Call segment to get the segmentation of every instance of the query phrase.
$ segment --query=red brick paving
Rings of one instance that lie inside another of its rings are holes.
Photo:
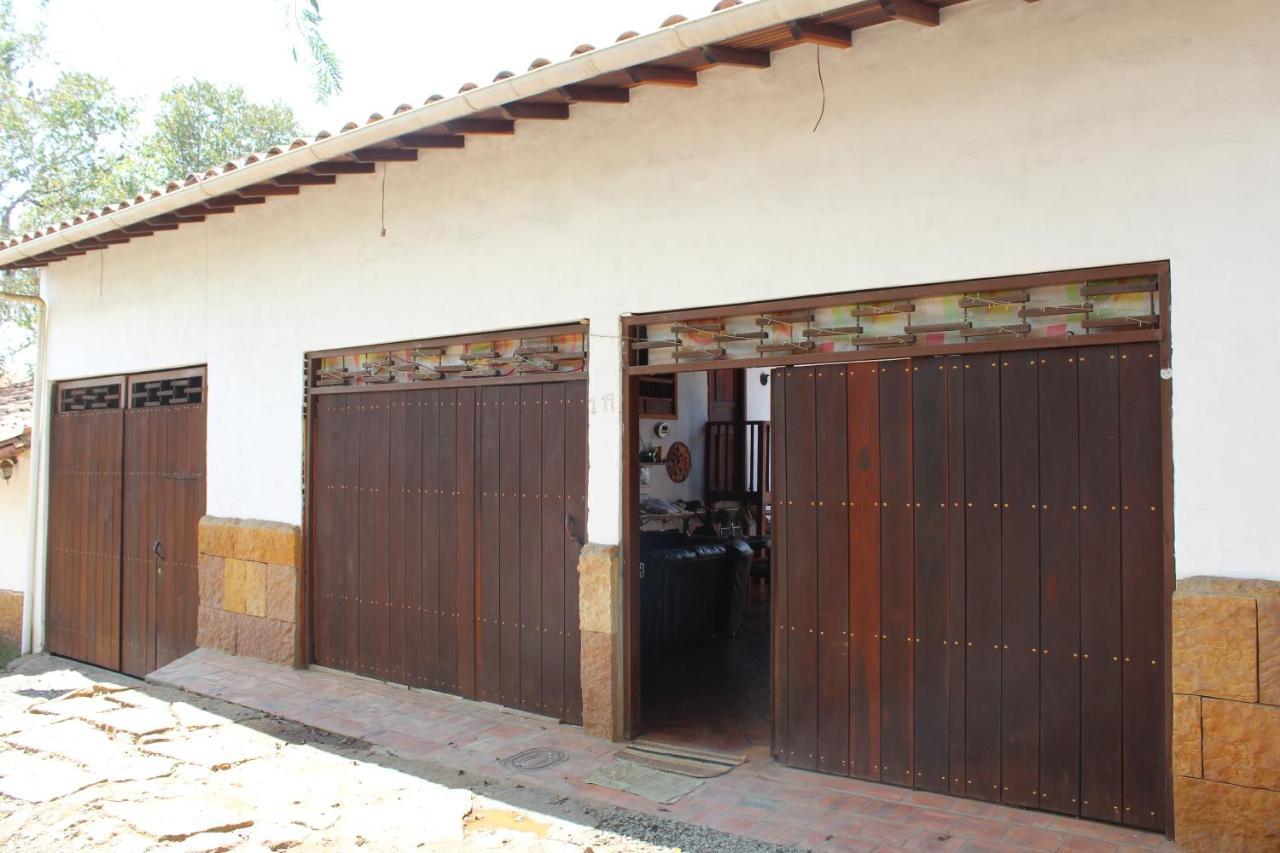
[[[756,839],[822,850],[1097,851],[1176,849],[1161,836],[1108,825],[787,768],[771,762],[766,745],[757,743],[747,748],[748,762],[725,776],[714,778],[670,807],[582,782],[584,775],[612,762],[617,745],[587,736],[581,728],[503,708],[427,691],[410,690],[350,675],[319,670],[296,670],[200,649],[153,674],[152,680],[223,699],[350,737],[358,737],[411,758],[426,759],[479,775],[500,776],[566,795],[712,827]],[[541,771],[511,771],[500,766],[501,760],[532,745],[567,750],[571,760]]]

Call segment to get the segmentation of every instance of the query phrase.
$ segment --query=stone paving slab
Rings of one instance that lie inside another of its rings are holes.
[[[406,758],[386,748],[219,700],[160,687],[47,656],[34,656],[0,672],[0,718],[11,721],[11,730],[0,736],[0,850],[136,851],[343,850],[379,851],[530,850],[624,853],[677,848],[755,853],[782,849],[707,829],[578,800],[504,778]],[[470,724],[441,714],[458,732],[457,748]],[[275,689],[289,689],[276,678]]]
[[[568,750],[572,760],[543,772],[505,772],[510,780],[569,797],[710,826],[763,841],[832,851],[879,848],[1025,850],[1030,842],[1059,849],[1118,850],[1175,849],[1161,836],[1120,827],[793,769],[773,763],[765,746],[748,749],[749,762],[670,805],[659,805],[635,796],[588,785],[582,779],[594,770],[611,763],[617,746],[588,737],[579,727],[428,691],[411,690],[337,672],[289,669],[201,649],[151,675],[154,681],[195,690],[344,735],[362,737],[395,753],[480,774],[497,772],[502,759],[532,745]],[[761,793],[775,796],[779,805],[764,810],[752,804]]]

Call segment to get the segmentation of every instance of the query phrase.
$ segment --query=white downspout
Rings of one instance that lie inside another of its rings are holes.
[[[40,497],[44,474],[44,462],[48,440],[46,424],[47,396],[45,386],[45,371],[47,327],[47,305],[40,296],[0,292],[0,299],[35,306],[38,312],[37,329],[37,356],[33,387],[32,437],[27,514],[27,573],[23,601],[23,615],[21,637],[21,653],[25,655],[33,652],[37,637],[34,628],[34,617],[38,612],[36,598],[43,600],[43,583],[37,568],[41,562],[38,544],[39,518],[43,504]]]

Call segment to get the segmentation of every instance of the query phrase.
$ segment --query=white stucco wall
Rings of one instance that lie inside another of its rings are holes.
[[[19,456],[11,477],[8,481],[0,481],[0,590],[25,592],[28,563],[28,502],[31,453],[25,452]]]
[[[650,468],[648,474],[649,483],[641,485],[641,493],[668,500],[704,499],[706,431],[708,398],[707,375],[701,371],[677,375],[677,418],[641,419],[639,425],[640,439],[650,445],[662,445],[665,453],[676,441],[683,442],[690,448],[692,463],[690,473],[682,483],[674,483],[663,468]],[[668,438],[660,439],[654,434],[653,426],[664,420],[672,426]]]
[[[587,318],[592,324],[589,538],[600,543],[619,540],[620,436],[619,314],[718,303],[1160,259],[1172,261],[1178,573],[1280,577],[1280,543],[1270,535],[1280,380],[1265,323],[1280,267],[1280,21],[1270,0],[1185,0],[978,0],[945,11],[943,27],[886,25],[857,33],[853,50],[822,49],[826,116],[813,133],[820,97],[812,45],[775,54],[771,70],[719,69],[704,74],[696,91],[639,88],[629,106],[578,106],[570,122],[520,122],[515,139],[471,138],[465,151],[426,151],[418,164],[391,164],[386,183],[386,238],[379,238],[380,175],[358,177],[51,266],[44,281],[50,302],[49,377],[55,379],[200,363],[209,364],[209,513],[299,522],[301,358],[304,350]]]

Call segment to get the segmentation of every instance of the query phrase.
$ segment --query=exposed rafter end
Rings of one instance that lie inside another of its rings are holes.
[[[771,54],[767,51],[746,50],[720,46],[709,45],[701,48],[701,52],[706,61],[714,65],[730,65],[763,69],[771,67]]]
[[[491,119],[463,118],[444,123],[446,128],[452,133],[461,134],[492,135],[513,135],[515,131],[515,124],[513,120],[507,119]]]
[[[297,195],[301,189],[297,186],[270,183],[250,185],[237,190],[235,194],[245,197],[262,196]]]
[[[630,91],[624,88],[583,85],[571,85],[563,87],[559,90],[563,97],[572,102],[609,104],[624,104],[629,103]]]
[[[813,21],[797,20],[786,25],[795,41],[811,43],[845,49],[852,47],[852,31],[844,27]]]
[[[394,148],[372,147],[357,150],[351,153],[356,160],[363,162],[409,162],[418,160],[418,151],[411,148]]]
[[[697,72],[687,69],[650,65],[637,65],[625,69],[624,73],[636,84],[645,84],[660,85],[684,88],[692,88],[697,86]]]
[[[512,119],[567,120],[570,116],[569,103],[521,102],[514,102],[501,107],[502,112]]]
[[[460,149],[465,147],[465,136],[453,134],[437,134],[411,133],[400,136],[396,140],[402,147],[420,149]]]
[[[332,185],[336,183],[336,177],[332,175],[324,175],[307,172],[297,172],[276,177],[271,180],[275,185],[283,187],[294,187],[318,185]]]
[[[309,167],[315,174],[322,175],[355,174],[371,174],[375,172],[375,164],[368,162],[342,161],[327,161]]]
[[[924,26],[937,27],[940,23],[940,16],[939,9],[918,0],[879,0],[879,4],[883,12],[893,19],[906,21]]]

